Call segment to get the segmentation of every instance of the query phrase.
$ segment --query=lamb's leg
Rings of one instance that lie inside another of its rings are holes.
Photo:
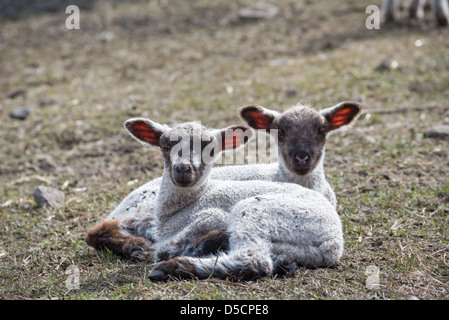
[[[131,228],[134,221],[130,219],[119,223],[119,221],[115,219],[108,219],[103,221],[89,231],[86,240],[87,244],[98,250],[105,248],[109,249],[114,253],[128,257],[133,257],[141,260],[153,257],[153,242],[145,238],[129,234],[124,231],[123,225],[127,226]]]
[[[433,0],[432,3],[432,8],[435,16],[440,27],[441,26],[448,26],[449,24],[449,8],[448,1],[446,0]]]
[[[154,270],[150,273],[149,278],[154,281],[159,281],[164,280],[171,276],[178,278],[187,278],[196,277],[199,279],[214,277],[222,279],[239,280],[250,280],[270,275],[272,271],[272,261],[269,253],[261,247],[249,248],[247,247],[232,251],[227,254],[221,254],[215,257],[202,258],[186,257],[178,257],[160,263],[155,266]]]
[[[341,256],[342,252],[342,242],[338,239],[332,239],[325,241],[320,246],[313,246],[283,243],[273,243],[272,251],[273,259],[273,273],[283,275],[291,274],[295,272],[298,266],[303,266],[308,268],[327,267],[331,266],[337,262]]]
[[[210,232],[202,237],[197,241],[182,254],[184,256],[190,256],[203,257],[209,255],[215,255],[222,251],[227,251],[229,248],[229,238],[228,234],[224,231],[215,230]]]
[[[156,261],[166,261],[178,256],[203,256],[211,253],[215,253],[219,251],[220,246],[227,250],[228,243],[226,234],[224,231],[225,227],[226,213],[220,209],[209,209],[197,213],[198,217],[189,225],[185,226],[183,230],[179,232],[173,237],[156,243],[155,257]],[[216,231],[207,232],[212,229]]]

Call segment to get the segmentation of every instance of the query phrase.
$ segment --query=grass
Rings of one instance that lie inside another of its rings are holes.
[[[26,13],[19,20],[1,20],[0,25],[0,116],[3,121],[0,130],[0,297],[4,299],[311,299],[404,299],[413,296],[423,299],[447,299],[449,287],[449,223],[448,140],[425,139],[422,133],[435,124],[447,124],[449,117],[449,60],[448,29],[437,29],[429,14],[423,22],[400,22],[374,30],[365,29],[365,8],[371,1],[274,1],[281,9],[279,17],[267,21],[241,22],[229,18],[229,13],[252,2],[202,1],[187,2],[171,0],[168,7],[142,1],[128,3],[99,1],[95,10],[81,10],[81,30],[64,29],[66,14]],[[161,174],[162,164],[157,150],[145,149],[131,140],[121,125],[129,117],[142,116],[169,123],[198,120],[214,128],[241,122],[236,111],[241,105],[258,104],[281,110],[301,100],[319,109],[350,99],[361,99],[367,108],[353,128],[330,138],[327,145],[325,165],[327,177],[337,193],[345,240],[345,252],[341,262],[329,269],[300,269],[291,277],[236,283],[211,279],[204,281],[188,280],[153,283],[145,277],[153,269],[150,263],[123,259],[107,251],[98,252],[87,246],[84,240],[88,230],[101,220],[132,190]],[[42,184],[62,189],[65,194],[65,206],[59,210],[37,208],[32,195],[35,188]],[[67,290],[67,270],[72,264],[80,270],[80,290]],[[370,290],[366,285],[370,265],[379,268],[380,287]],[[9,111],[28,106],[32,114],[24,121],[9,119]],[[381,72],[374,70],[386,58],[399,61],[399,69]],[[38,166],[41,154],[51,156],[57,167],[46,172]],[[7,94],[21,87],[25,92],[12,100]],[[414,44],[419,38],[425,44],[419,47]]]

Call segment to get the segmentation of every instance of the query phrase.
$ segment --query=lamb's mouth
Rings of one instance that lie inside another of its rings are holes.
[[[313,167],[309,165],[299,165],[301,166],[295,165],[297,166],[289,166],[290,171],[295,174],[298,175],[305,175],[312,171],[313,169]]]
[[[196,182],[196,179],[191,175],[178,175],[180,176],[173,177],[172,180],[175,185],[184,188],[193,186]]]

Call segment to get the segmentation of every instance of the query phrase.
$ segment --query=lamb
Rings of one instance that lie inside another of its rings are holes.
[[[211,171],[211,178],[223,180],[260,180],[296,183],[324,194],[329,201],[336,207],[336,198],[334,192],[325,178],[323,166],[325,138],[332,133],[349,127],[355,122],[361,111],[361,106],[354,102],[342,102],[334,106],[318,112],[308,106],[298,105],[281,113],[259,106],[248,106],[240,109],[240,116],[254,129],[264,130],[272,134],[279,135],[278,142],[279,163],[230,166],[215,168]],[[143,259],[152,255],[152,246],[155,240],[154,233],[154,213],[158,191],[162,178],[158,178],[145,184],[128,195],[105,220],[91,230],[88,235],[87,242],[94,247],[98,249],[106,247],[114,252],[125,256]],[[137,225],[134,220],[140,221]]]
[[[260,180],[292,182],[322,192],[336,207],[336,196],[325,178],[323,166],[325,141],[327,136],[335,132],[343,130],[353,125],[361,112],[361,104],[346,101],[318,112],[311,108],[300,104],[288,109],[282,113],[259,106],[247,106],[240,109],[240,116],[254,129],[263,130],[275,134],[281,133],[284,137],[278,138],[280,163],[228,166],[214,168],[211,173],[211,178],[225,180]],[[155,208],[152,199],[155,199],[162,178],[157,178],[141,186],[130,194],[109,214],[108,218],[131,217],[142,212],[150,212]],[[315,138],[317,130],[321,130],[323,139],[319,141]],[[309,158],[299,160],[295,157],[301,154]],[[315,158],[308,155],[311,151],[315,153]],[[297,150],[298,154],[291,152],[292,150]],[[309,151],[305,151],[306,146]]]
[[[334,106],[318,112],[311,108],[300,104],[286,110],[282,113],[259,106],[248,106],[240,109],[240,116],[253,128],[259,130],[265,130],[271,134],[277,135],[279,163],[250,165],[234,169],[242,169],[250,179],[257,179],[273,181],[295,183],[323,194],[335,208],[337,203],[335,193],[325,177],[324,170],[325,143],[328,136],[334,133],[348,128],[355,122],[361,112],[361,105],[354,102],[342,102]],[[215,169],[217,175],[221,170],[226,171],[225,167]]]
[[[447,0],[432,0],[431,3],[432,10],[439,26],[449,26],[449,8]],[[384,0],[382,4],[382,13],[385,21],[393,21],[397,19],[398,5],[399,5],[397,0]],[[424,16],[424,7],[427,0],[410,0],[408,9],[409,17],[411,19],[415,18],[422,19]]]
[[[295,184],[263,181],[231,181],[210,179],[209,174],[213,164],[223,150],[236,148],[247,142],[253,131],[239,125],[220,130],[209,130],[196,123],[184,123],[171,128],[156,123],[150,120],[138,118],[127,121],[125,125],[133,137],[142,143],[161,147],[164,163],[164,171],[155,210],[156,216],[154,254],[156,261],[162,261],[149,276],[154,279],[162,279],[168,274],[177,276],[192,275],[204,278],[212,274],[221,278],[232,277],[240,279],[250,279],[280,273],[293,273],[298,266],[315,267],[327,267],[337,262],[343,253],[342,225],[336,210],[322,194]],[[217,252],[215,247],[209,253],[210,257],[202,259],[184,257],[183,253],[195,251],[196,239],[202,239],[202,245],[208,241],[214,242],[219,231],[229,233],[228,253],[213,257]]]

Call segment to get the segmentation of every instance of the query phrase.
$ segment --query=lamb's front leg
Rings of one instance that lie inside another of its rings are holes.
[[[116,219],[106,219],[90,230],[87,235],[86,242],[91,246],[98,250],[106,248],[117,254],[132,258],[136,258],[142,260],[149,258],[153,258],[153,241],[130,233],[129,231],[133,230],[135,221],[134,219],[129,219],[120,221]]]
[[[229,249],[229,236],[226,231],[214,230],[208,233],[196,241],[192,246],[187,248],[182,254],[184,256],[192,256],[201,257],[209,255],[215,255],[222,251],[225,252]]]
[[[216,253],[221,250],[227,250],[229,243],[229,239],[225,231],[225,221],[226,213],[220,209],[208,210],[207,211],[199,212],[193,222],[186,226],[173,237],[157,243],[155,256],[157,261],[165,261],[177,256],[203,256]]]

